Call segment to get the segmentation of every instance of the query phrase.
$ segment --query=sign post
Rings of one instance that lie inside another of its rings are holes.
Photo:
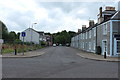
[[[26,35],[26,33],[24,32],[22,32],[23,42],[23,47],[24,45],[24,38]],[[24,47],[23,49],[23,56],[24,54]]]

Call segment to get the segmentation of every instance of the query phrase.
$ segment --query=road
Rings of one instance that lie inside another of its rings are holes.
[[[37,51],[41,52],[45,52],[46,53],[41,56],[30,58],[3,58],[2,60],[3,66],[2,64],[3,70],[3,78],[118,78],[118,64],[117,62],[113,62],[99,61],[92,60],[81,58],[82,57],[75,55],[80,52],[79,51],[79,50],[68,47],[64,47],[61,46],[57,47],[50,47],[43,49]]]

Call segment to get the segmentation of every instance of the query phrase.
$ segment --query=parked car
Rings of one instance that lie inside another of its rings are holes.
[[[62,44],[59,44],[59,46],[62,46]]]
[[[53,44],[53,47],[56,47],[56,44]]]
[[[71,44],[67,43],[66,46],[69,47],[70,45]]]

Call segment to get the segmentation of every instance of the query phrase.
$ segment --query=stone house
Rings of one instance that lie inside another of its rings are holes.
[[[98,16],[98,21],[95,25],[94,22],[95,21],[90,20],[89,23],[89,27],[82,26],[82,31],[76,36],[72,38],[71,42],[71,46],[77,48],[78,48],[85,51],[90,52],[96,53],[97,49],[96,47],[101,47],[101,55],[105,55],[106,54],[108,56],[118,56],[120,53],[120,13],[119,9],[117,12],[115,9],[115,7],[106,7],[105,11],[102,11],[102,7],[100,7]],[[76,37],[79,36],[77,41]],[[78,46],[75,45],[79,44],[78,45]]]

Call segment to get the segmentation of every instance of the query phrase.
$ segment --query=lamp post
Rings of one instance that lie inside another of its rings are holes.
[[[32,32],[33,26],[34,24],[38,24],[37,23],[33,23],[32,25],[31,32],[31,42],[32,44],[32,40],[33,32],[32,34],[33,30]]]
[[[33,28],[33,25],[38,23],[34,23],[32,24],[31,33],[31,49],[32,47],[32,43],[33,31],[32,32]]]

